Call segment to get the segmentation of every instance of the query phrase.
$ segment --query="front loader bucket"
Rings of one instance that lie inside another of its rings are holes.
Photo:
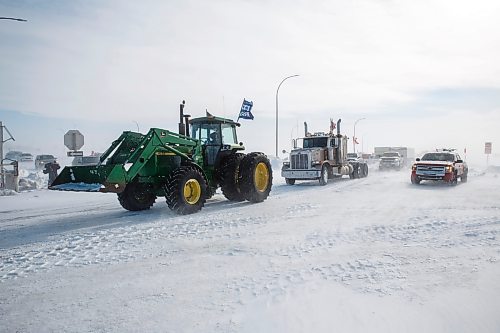
[[[96,192],[113,192],[118,193],[122,192],[125,187],[125,171],[121,165],[93,165],[89,166],[69,166],[65,167],[48,188],[52,190]]]

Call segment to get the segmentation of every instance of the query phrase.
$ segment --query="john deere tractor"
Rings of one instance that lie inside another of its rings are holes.
[[[237,141],[236,129],[240,124],[231,120],[210,115],[193,119],[183,113],[184,101],[180,106],[179,133],[152,127],[147,134],[126,131],[101,155],[98,165],[68,166],[64,168],[48,189],[55,190],[109,192],[117,193],[119,201],[123,208],[132,211],[148,210],[154,203],[157,197],[165,197],[169,208],[180,214],[190,214],[199,211],[219,186],[226,199],[233,201],[248,201],[256,203],[264,201],[269,195],[272,185],[272,171],[270,163],[266,155],[260,152],[242,153],[244,149],[243,144]]]

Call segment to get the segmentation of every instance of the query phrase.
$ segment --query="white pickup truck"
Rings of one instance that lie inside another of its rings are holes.
[[[399,170],[403,167],[404,163],[404,159],[403,158],[399,152],[385,152],[382,156],[380,160],[379,166],[379,170],[394,169]]]

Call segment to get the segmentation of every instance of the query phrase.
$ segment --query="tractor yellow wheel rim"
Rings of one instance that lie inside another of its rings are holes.
[[[185,199],[187,203],[192,205],[197,203],[199,200],[201,196],[201,187],[199,182],[195,179],[190,179],[185,183],[184,188],[183,194]]]
[[[261,162],[259,163],[258,163],[255,169],[254,177],[254,181],[256,189],[260,192],[264,192],[267,188],[269,180],[269,170],[266,164],[262,162]]]

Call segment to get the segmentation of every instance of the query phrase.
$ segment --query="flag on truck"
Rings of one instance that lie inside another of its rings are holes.
[[[333,133],[334,129],[335,131],[336,125],[332,118],[330,118],[330,133]]]
[[[251,112],[252,106],[253,108],[253,102],[251,101],[247,101],[245,98],[243,101],[237,121],[241,118],[244,119],[248,119],[253,120],[254,118],[254,117]]]

